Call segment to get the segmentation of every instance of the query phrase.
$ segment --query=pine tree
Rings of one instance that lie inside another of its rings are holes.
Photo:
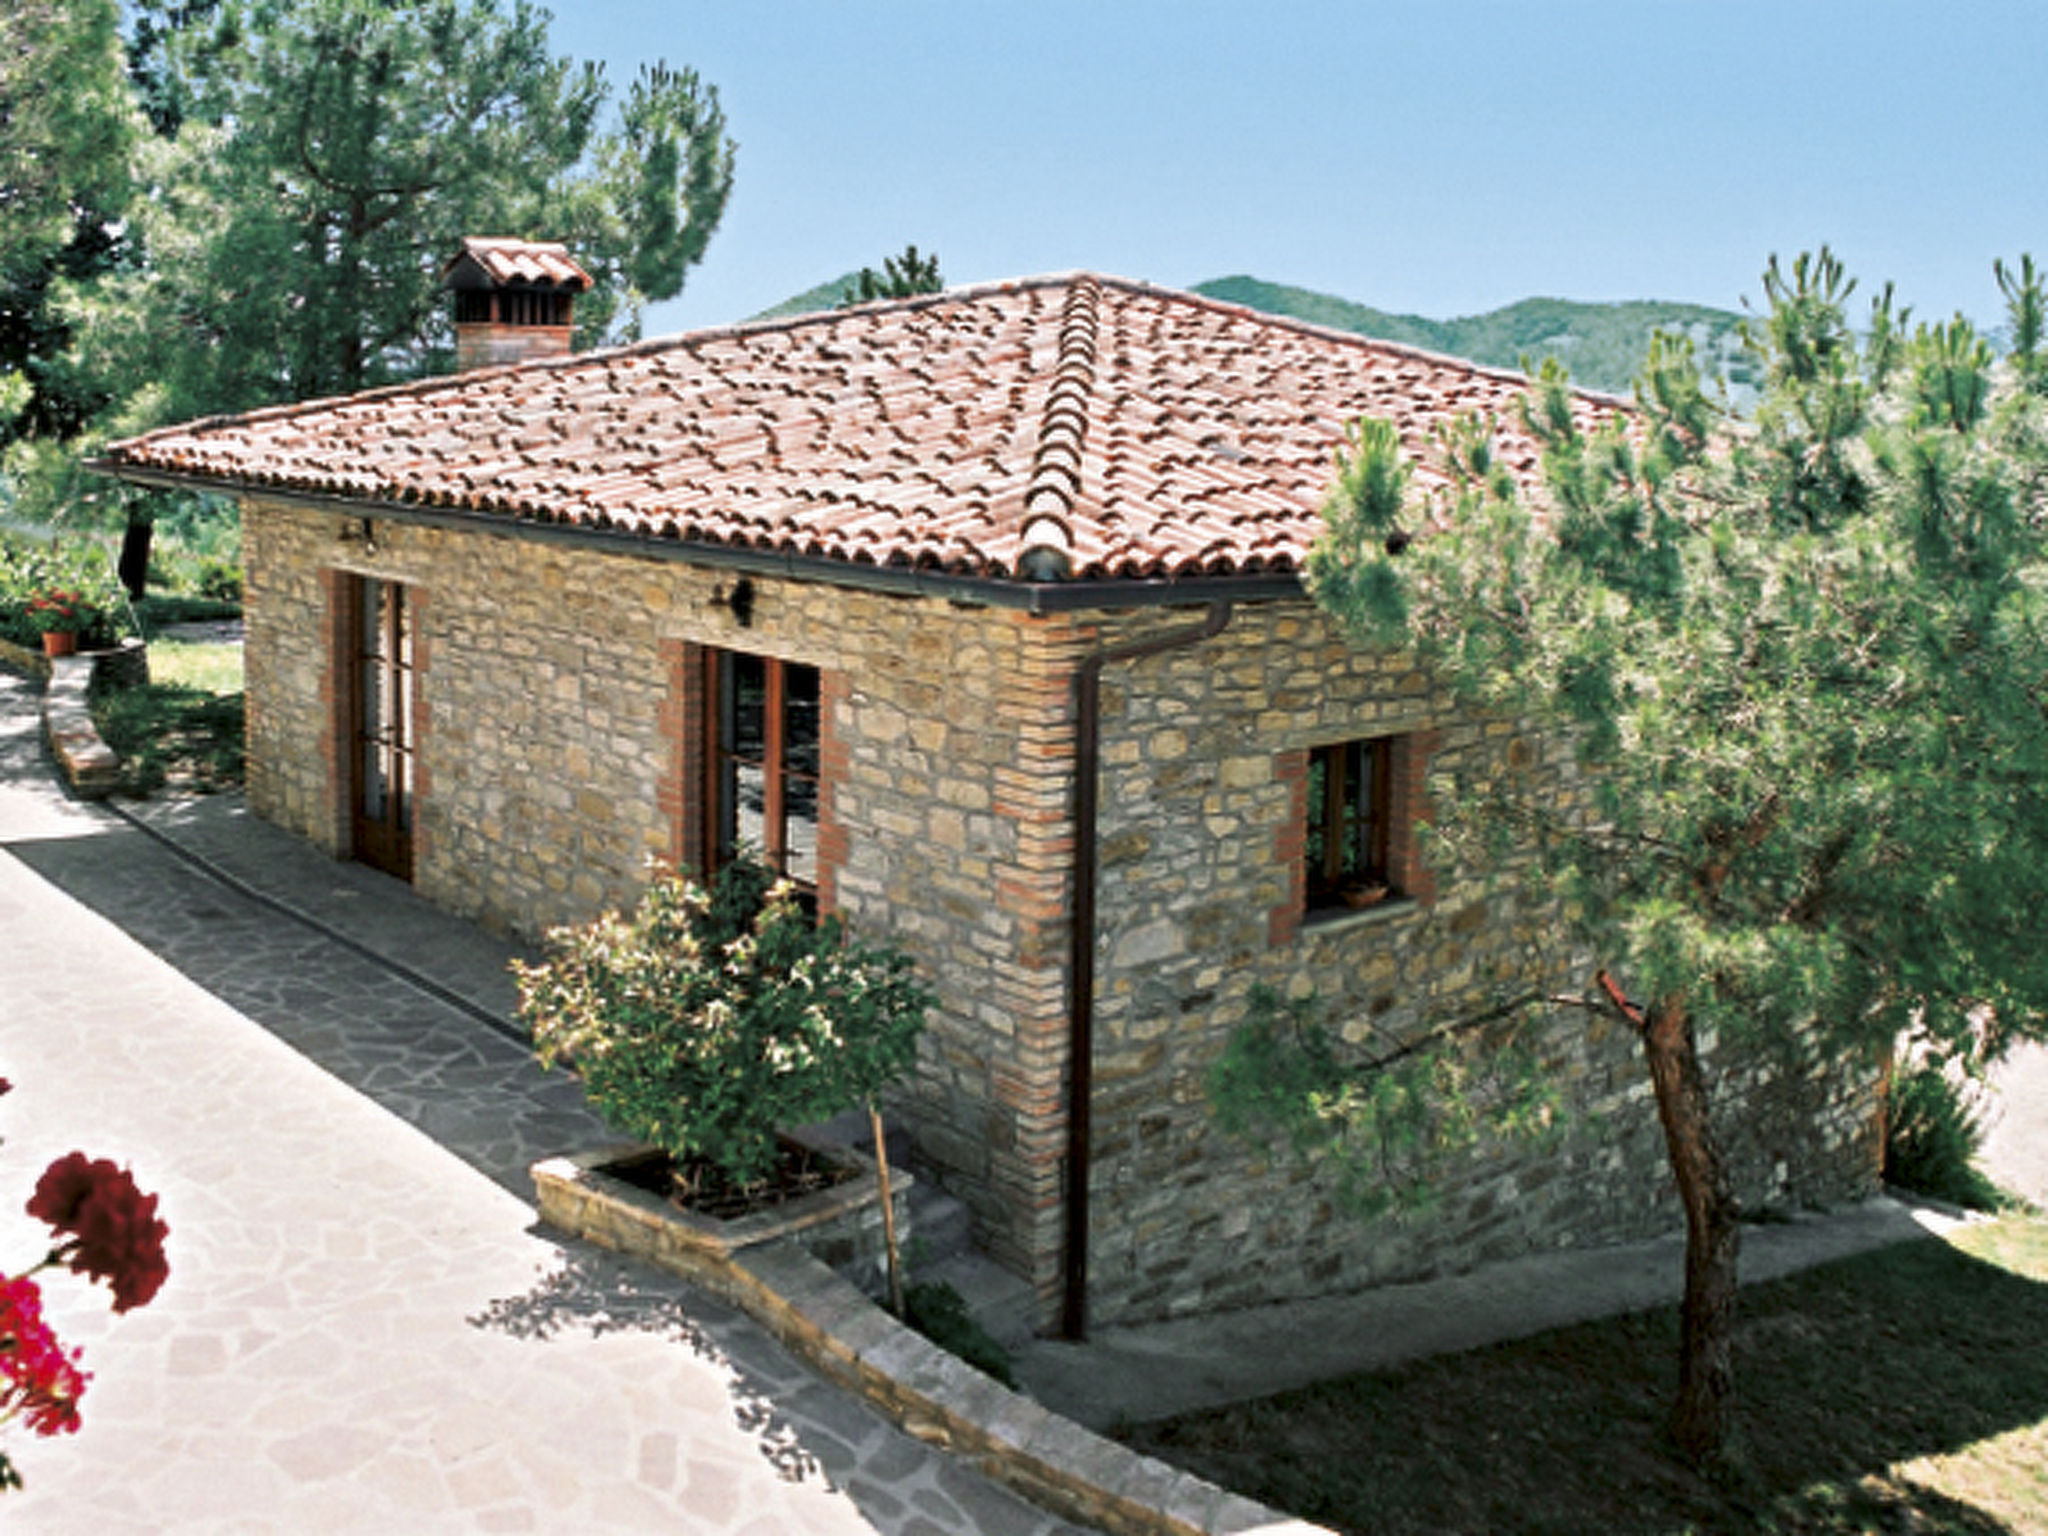
[[[119,106],[122,140],[70,155],[57,182],[24,179],[0,131],[0,200],[98,209],[100,185],[145,187],[120,225],[81,214],[81,235],[118,242],[34,264],[17,289],[21,301],[0,314],[0,342],[31,361],[35,393],[5,462],[17,516],[47,520],[110,498],[125,506],[138,584],[149,522],[164,494],[98,486],[77,467],[96,442],[175,419],[342,393],[437,371],[452,362],[452,329],[437,274],[465,234],[564,240],[596,281],[577,306],[579,345],[636,338],[644,304],[677,295],[719,224],[731,188],[735,152],[715,90],[686,69],[643,68],[610,118],[603,72],[550,53],[547,11],[518,0],[134,0],[126,85],[110,0],[21,0],[0,53],[0,106],[13,81],[73,67],[77,32],[90,12],[97,97]],[[62,41],[62,60],[43,45],[22,67],[15,37]]]
[[[630,86],[614,127],[601,127],[608,91],[600,69],[553,56],[547,47],[547,13],[522,2],[506,10],[490,0],[243,0],[228,0],[211,17],[157,37],[156,96],[176,104],[177,135],[150,146],[143,173],[155,191],[137,218],[147,265],[73,293],[72,309],[100,375],[151,391],[137,414],[156,419],[342,393],[427,372],[445,363],[451,339],[437,268],[466,234],[564,239],[599,282],[578,311],[584,341],[633,335],[642,303],[675,296],[715,230],[730,189],[734,154],[715,92],[689,71],[648,68]]]
[[[853,275],[840,307],[845,308],[882,299],[899,299],[943,291],[944,285],[936,253],[921,255],[915,244],[909,244],[900,256],[886,257],[881,272],[865,266]]]
[[[116,215],[127,194],[127,154],[137,125],[125,82],[114,0],[12,0],[0,15],[0,273],[13,273],[46,259],[71,241],[78,212],[89,209]]]
[[[104,401],[59,388],[45,373],[69,340],[48,299],[53,284],[111,270],[127,251],[118,222],[130,196],[130,155],[141,126],[126,90],[115,0],[17,0],[0,13],[0,443],[27,432],[68,434]]]
[[[1561,371],[1545,372],[1524,415],[1545,449],[1543,495],[1523,502],[1493,462],[1486,428],[1467,424],[1441,443],[1450,490],[1418,496],[1392,431],[1365,422],[1346,455],[1309,573],[1316,596],[1359,644],[1410,646],[1470,706],[1528,721],[1574,743],[1595,795],[1593,813],[1570,820],[1505,786],[1442,786],[1435,799],[1445,839],[1472,850],[1507,835],[1558,889],[1598,967],[1581,1006],[1625,1023],[1640,1041],[1688,1231],[1676,1443],[1702,1460],[1728,1447],[1735,1403],[1731,1347],[1740,1231],[1703,1041],[1718,1063],[1877,1074],[1902,1036],[1935,1057],[1992,1058],[2012,1040],[2048,1035],[2048,952],[2037,933],[2048,890],[2048,405],[2036,388],[2042,285],[2031,261],[2004,269],[2016,352],[2003,364],[1964,321],[1908,328],[1885,290],[1860,334],[1848,320],[1853,283],[1826,250],[1765,274],[1768,309],[1750,334],[1767,392],[1753,424],[1717,420],[1685,344],[1660,340],[1637,392],[1638,413],[1590,435],[1576,424]],[[1321,1103],[1352,1067],[1320,1065]]]

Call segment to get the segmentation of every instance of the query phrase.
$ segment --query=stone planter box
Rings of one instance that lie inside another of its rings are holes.
[[[544,1160],[531,1168],[541,1217],[554,1227],[607,1248],[645,1258],[731,1301],[740,1297],[735,1261],[745,1251],[788,1239],[874,1296],[886,1282],[886,1250],[877,1171],[871,1159],[847,1147],[812,1148],[860,1169],[851,1180],[741,1218],[720,1221],[683,1210],[606,1170],[650,1153],[643,1144],[625,1143]],[[907,1244],[911,1232],[907,1196],[914,1178],[891,1162],[891,1180],[899,1244]]]
[[[879,1187],[870,1161],[839,1146],[831,1150],[868,1166],[860,1178],[738,1222],[709,1221],[680,1210],[603,1169],[648,1151],[630,1143],[540,1162],[532,1167],[541,1213],[550,1224],[611,1249],[632,1253],[672,1269],[745,1312],[828,1379],[860,1395],[907,1433],[944,1449],[1053,1512],[1118,1536],[1333,1536],[1325,1528],[1290,1518],[1076,1426],[989,1378],[905,1327],[849,1281],[845,1265],[822,1267],[821,1256],[845,1243],[882,1265]],[[892,1195],[901,1203],[912,1180],[892,1163]],[[908,1241],[908,1205],[898,1205],[899,1236]]]

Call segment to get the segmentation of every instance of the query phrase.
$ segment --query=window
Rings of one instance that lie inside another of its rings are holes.
[[[353,634],[348,653],[350,710],[352,837],[354,857],[401,879],[412,879],[414,802],[417,786],[415,606],[405,585],[366,577],[350,577],[347,592]]]
[[[712,854],[722,864],[741,846],[756,851],[814,899],[818,878],[820,703],[819,674],[815,667],[737,652],[713,651],[707,655],[713,723],[709,804]]]
[[[1308,755],[1305,842],[1306,906],[1311,909],[1370,905],[1398,893],[1391,835],[1394,738],[1379,738],[1339,743],[1313,749]]]

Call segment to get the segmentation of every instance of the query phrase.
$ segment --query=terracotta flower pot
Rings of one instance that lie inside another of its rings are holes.
[[[49,657],[56,657],[74,654],[77,649],[78,637],[75,632],[60,632],[52,631],[42,633],[42,642],[45,655]]]

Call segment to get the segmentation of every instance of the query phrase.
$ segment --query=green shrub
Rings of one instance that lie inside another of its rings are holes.
[[[1935,1064],[1900,1065],[1893,1079],[1888,1100],[1883,1175],[1887,1183],[1968,1208],[1996,1211],[2011,1202],[1974,1164],[1985,1134],[1984,1111],[1971,1083],[1958,1081]]]
[[[181,596],[154,589],[149,595],[132,605],[138,626],[146,636],[153,637],[166,625],[239,618],[242,611],[239,603],[200,597]]]
[[[94,539],[42,540],[8,537],[0,539],[0,638],[28,648],[38,647],[45,625],[35,608],[48,594],[61,593],[77,598],[86,617],[78,631],[82,648],[93,649],[106,647],[133,630],[126,601],[105,548]]]
[[[1008,1351],[975,1321],[958,1291],[946,1282],[928,1282],[910,1286],[905,1296],[906,1323],[933,1343],[1004,1385],[1014,1389],[1016,1384]]]
[[[835,916],[815,923],[799,905],[792,887],[749,858],[723,867],[707,889],[669,871],[660,872],[630,919],[610,913],[590,924],[549,933],[544,964],[517,964],[521,1018],[531,1030],[544,1067],[566,1058],[581,1072],[587,1096],[608,1124],[668,1152],[679,1165],[701,1158],[736,1185],[763,1180],[775,1167],[778,1131],[819,1121],[868,1100],[910,1067],[930,997],[902,953],[850,940]]]
[[[197,587],[197,596],[215,601],[239,604],[242,598],[243,572],[238,562],[214,556],[205,556],[201,558]]]
[[[152,550],[149,568],[150,590],[178,597],[205,599],[217,602],[240,603],[243,575],[238,555],[188,550],[175,544],[159,542]]]

